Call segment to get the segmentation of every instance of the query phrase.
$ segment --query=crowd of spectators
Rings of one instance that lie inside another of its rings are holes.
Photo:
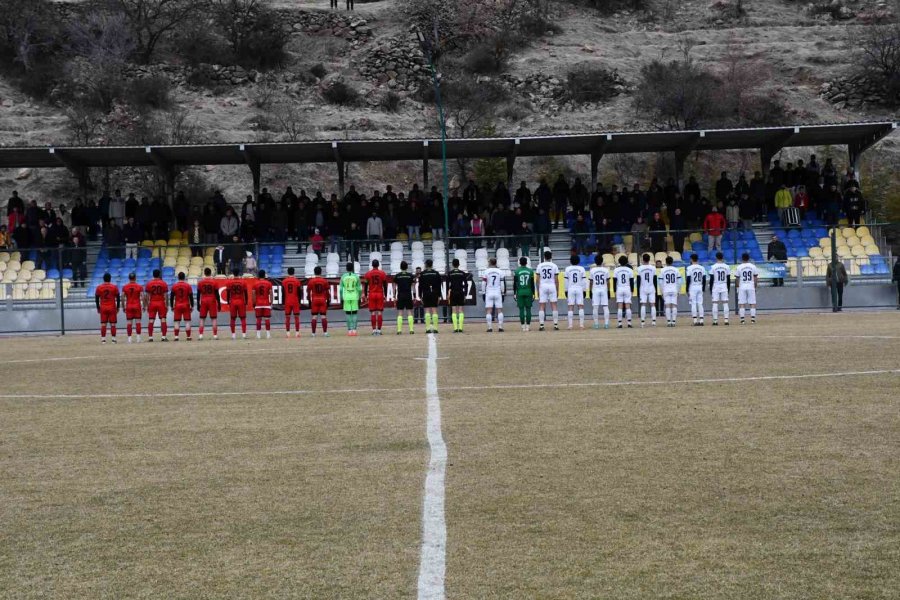
[[[23,248],[80,247],[102,235],[104,242],[131,257],[145,239],[165,239],[172,227],[184,232],[196,255],[209,245],[262,242],[296,242],[301,251],[310,244],[314,250],[353,253],[356,248],[377,246],[404,233],[410,242],[430,233],[432,239],[454,238],[455,246],[486,245],[470,239],[493,235],[496,244],[545,245],[552,230],[571,231],[574,247],[580,252],[610,250],[614,234],[631,233],[654,252],[665,250],[667,234],[671,232],[676,249],[682,247],[689,230],[705,230],[711,250],[721,247],[722,234],[729,228],[749,228],[755,220],[768,218],[769,211],[796,208],[804,215],[810,211],[829,223],[836,223],[843,212],[853,225],[867,209],[856,178],[850,168],[841,176],[829,158],[821,167],[813,154],[808,161],[783,164],[775,160],[765,180],[758,171],[748,180],[742,172],[733,181],[725,171],[705,192],[693,175],[682,187],[672,178],[662,182],[653,177],[646,189],[639,184],[605,186],[601,183],[592,191],[577,176],[571,181],[563,175],[531,187],[524,181],[512,191],[502,182],[487,190],[472,182],[452,191],[448,201],[449,231],[445,231],[443,196],[434,185],[427,191],[414,184],[408,192],[397,192],[389,185],[366,196],[352,185],[342,198],[288,188],[277,198],[264,187],[257,199],[248,195],[243,203],[231,205],[219,191],[201,203],[178,192],[171,205],[163,199],[104,191],[97,200],[76,198],[71,207],[24,200],[14,191],[7,204],[8,225],[0,228],[0,246]],[[587,234],[594,234],[595,247],[587,248]]]

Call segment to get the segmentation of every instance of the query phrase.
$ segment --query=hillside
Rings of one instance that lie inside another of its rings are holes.
[[[549,13],[556,30],[530,36],[527,43],[511,52],[500,73],[468,76],[479,86],[494,86],[505,95],[488,120],[477,124],[501,135],[655,128],[661,123],[636,108],[636,92],[643,66],[656,59],[676,60],[687,46],[692,63],[760,97],[776,98],[780,103],[771,120],[781,123],[834,122],[893,117],[894,109],[862,99],[834,103],[819,95],[829,83],[860,72],[859,42],[875,16],[889,14],[885,5],[850,5],[838,20],[827,14],[814,15],[806,4],[764,0],[743,5],[745,16],[728,18],[733,9],[728,3],[668,2],[651,19],[645,11],[600,12],[588,6],[564,2],[551,3]],[[400,0],[360,3],[348,18],[344,10],[329,12],[324,2],[278,0],[270,3],[290,29],[284,66],[265,73],[249,69],[198,86],[194,69],[169,50],[147,67],[128,67],[131,75],[163,74],[172,81],[171,102],[164,112],[182,112],[195,127],[197,141],[244,141],[302,139],[402,137],[437,134],[436,112],[421,88],[429,83],[419,76],[426,71]],[[58,145],[72,139],[64,103],[31,99],[8,81],[0,80],[0,145]],[[567,95],[566,73],[574,67],[598,68],[618,74],[614,91],[601,101],[574,102]],[[287,184],[329,191],[334,187],[334,171],[329,165],[265,167],[263,185],[278,188]],[[390,183],[403,186],[419,179],[417,164],[403,165],[351,165],[348,179],[365,187]],[[16,186],[26,194],[72,195],[75,182],[64,172],[33,173],[16,181],[18,173],[2,172],[3,187]],[[200,169],[201,176],[235,201],[248,192],[249,177],[245,168]],[[601,166],[606,177],[642,177],[656,168],[653,156],[630,160],[605,159]],[[745,152],[694,158],[692,168],[701,174],[716,171],[719,164],[753,170],[758,160]],[[322,92],[337,80],[360,93],[355,105],[329,104]],[[895,140],[888,140],[879,147],[879,162],[894,163]],[[396,92],[399,105],[394,112],[383,105],[389,92]],[[588,161],[571,160],[563,163],[584,173]],[[516,167],[524,173],[541,167],[522,160]],[[128,173],[114,173],[111,180],[127,182]],[[454,73],[467,71],[461,58]],[[309,73],[318,64],[323,68],[316,77]],[[451,113],[451,136],[458,133]],[[831,152],[842,163],[843,152]]]

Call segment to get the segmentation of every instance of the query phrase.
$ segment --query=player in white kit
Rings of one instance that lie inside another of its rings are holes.
[[[548,304],[551,306],[554,325],[554,330],[558,330],[558,304],[557,279],[559,270],[556,264],[552,262],[552,253],[549,251],[544,251],[544,262],[540,263],[537,268],[537,272],[539,281],[539,330],[544,331],[545,318],[546,314],[545,309]]]
[[[709,273],[711,281],[710,285],[711,290],[713,327],[718,325],[718,307],[719,303],[723,303],[724,319],[724,324],[729,326],[729,302],[728,298],[730,290],[731,270],[725,262],[722,252],[716,252],[716,263],[711,266]]]
[[[489,261],[489,268],[482,273],[482,278],[484,284],[487,330],[487,332],[493,332],[492,321],[493,313],[496,313],[496,318],[498,325],[498,332],[503,332],[503,294],[505,282],[505,273],[497,267],[497,259],[492,257]]]
[[[750,257],[748,253],[743,253],[741,258],[743,262],[737,268],[736,275],[738,283],[738,300],[740,321],[741,325],[745,324],[745,309],[749,308],[751,323],[756,323],[756,292],[758,285],[758,280],[759,272],[757,267],[750,262]]]
[[[647,310],[651,313],[651,325],[656,327],[656,266],[650,263],[651,256],[645,253],[642,257],[644,263],[637,268],[637,285],[640,307],[640,311],[641,327],[644,327]]]
[[[663,301],[665,314],[667,323],[667,327],[675,327],[677,316],[677,303],[681,277],[677,268],[673,266],[673,258],[669,255],[665,261],[666,266],[662,270],[659,276],[661,283]]]
[[[580,260],[578,256],[574,255],[570,259],[570,265],[566,267],[564,274],[565,285],[568,309],[567,317],[569,330],[573,329],[574,310],[577,306],[580,328],[584,330],[584,300],[586,284],[586,276],[584,268],[578,264]]]
[[[589,275],[591,283],[591,295],[593,310],[594,329],[599,329],[599,307],[603,306],[604,328],[609,329],[609,286],[610,272],[608,268],[602,266],[602,256],[598,253],[595,259],[595,266],[591,267]]]
[[[623,311],[626,318],[628,328],[632,328],[632,292],[634,284],[634,272],[628,263],[627,257],[623,255],[619,259],[619,266],[613,271],[613,285],[617,306],[617,328],[621,329],[622,325]]]
[[[705,268],[698,263],[698,254],[691,254],[691,263],[686,270],[686,276],[688,284],[688,293],[693,321],[694,326],[704,326],[704,317],[703,294],[706,288],[707,274]]]

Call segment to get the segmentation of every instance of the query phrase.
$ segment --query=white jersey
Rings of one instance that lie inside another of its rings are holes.
[[[712,292],[723,292],[728,290],[728,283],[731,271],[727,264],[716,262],[710,269],[711,284]]]
[[[755,277],[758,277],[759,272],[756,266],[751,263],[743,263],[737,267],[736,275],[738,279],[739,289],[755,289]]]
[[[706,276],[706,270],[702,265],[696,264],[692,264],[686,268],[686,278],[687,276],[689,290],[702,289],[704,280]]]
[[[552,262],[543,262],[538,265],[536,270],[539,278],[539,284],[541,287],[550,286],[556,287],[559,270],[556,264]]]
[[[616,290],[624,289],[631,290],[631,281],[634,277],[634,273],[631,267],[627,266],[621,266],[614,269],[613,276],[616,283]]]
[[[578,265],[571,265],[566,267],[564,274],[567,291],[574,288],[580,289],[582,291],[586,289],[586,276],[584,268]]]
[[[646,295],[655,294],[654,278],[656,277],[656,267],[653,265],[642,265],[638,267],[637,273],[639,284],[639,291],[642,296]]]
[[[604,296],[608,296],[609,290],[609,284],[610,272],[608,268],[601,266],[591,267],[590,274],[592,296],[596,296],[600,295]]]
[[[483,272],[482,277],[485,283],[485,294],[491,295],[492,294],[502,295],[505,277],[503,271],[495,267],[490,267]]]
[[[680,274],[677,268],[673,266],[666,266],[661,270],[659,278],[661,282],[662,290],[663,295],[677,294],[679,290],[679,284]]]

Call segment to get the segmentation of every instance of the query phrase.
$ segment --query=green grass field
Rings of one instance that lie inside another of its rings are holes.
[[[446,482],[446,597],[455,598],[897,598],[900,587],[900,315],[885,313],[766,315],[754,326],[658,329],[523,333],[512,323],[504,334],[486,335],[478,322],[460,337],[445,327],[437,338],[437,379],[448,459]],[[416,598],[424,487],[429,455],[426,421],[427,335],[346,338],[335,330],[331,338],[256,340],[101,346],[96,336],[9,338],[0,343],[0,592],[2,598]]]

